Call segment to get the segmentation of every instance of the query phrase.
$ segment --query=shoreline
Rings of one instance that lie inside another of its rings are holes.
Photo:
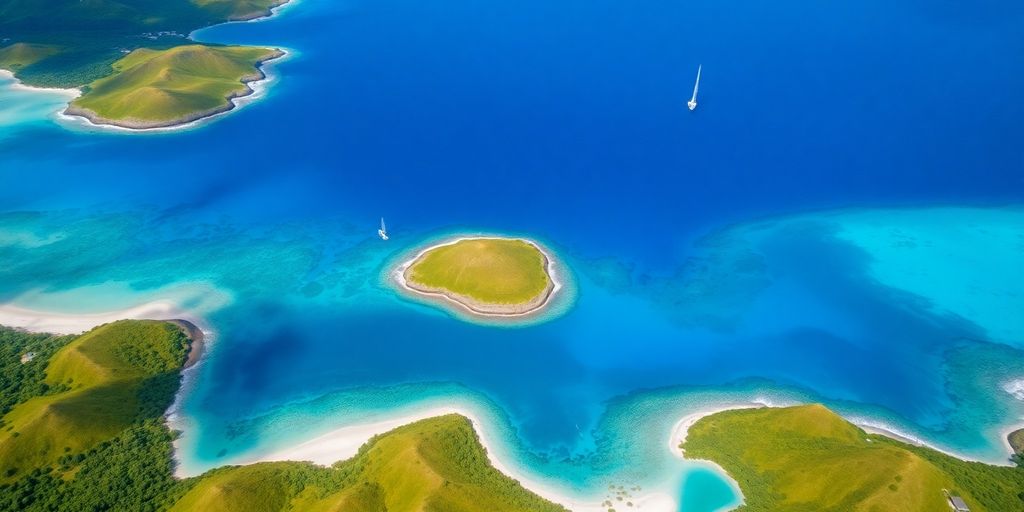
[[[419,250],[413,257],[402,263],[391,273],[393,280],[399,284],[400,288],[420,300],[439,304],[443,307],[453,303],[473,317],[493,319],[509,319],[528,318],[541,314],[550,306],[555,296],[563,287],[563,283],[558,278],[555,261],[550,252],[536,242],[527,238],[480,235],[469,235],[448,238]],[[483,239],[517,240],[529,244],[538,250],[544,259],[545,272],[550,280],[539,303],[534,305],[535,299],[524,304],[529,308],[523,311],[498,312],[480,310],[478,306],[464,302],[454,293],[417,288],[409,282],[406,276],[408,269],[426,253],[437,248],[455,244],[461,241]]]
[[[69,104],[64,110],[57,113],[57,118],[65,123],[94,130],[124,133],[165,133],[196,128],[235,111],[266,95],[269,84],[277,80],[278,76],[273,72],[276,65],[287,60],[294,55],[293,51],[279,47],[271,49],[276,52],[272,57],[256,62],[256,73],[242,77],[241,82],[245,87],[245,91],[227,96],[227,104],[207,111],[192,114],[180,119],[143,126],[132,126],[133,121],[120,121],[103,118],[91,110]]]
[[[525,489],[547,500],[560,505],[574,512],[606,512],[608,508],[601,505],[603,499],[596,497],[591,500],[575,497],[549,484],[539,482],[514,469],[497,457],[494,443],[489,439],[483,424],[477,415],[466,408],[458,406],[442,406],[429,408],[389,419],[339,428],[293,446],[231,462],[231,464],[246,465],[262,462],[281,461],[304,461],[323,466],[329,466],[336,462],[348,459],[356,455],[359,449],[375,435],[383,434],[402,426],[426,419],[451,414],[457,414],[468,419],[480,443],[485,450],[489,462],[497,471],[519,483]],[[674,512],[678,506],[672,497],[660,492],[652,492],[634,498],[635,509],[654,512]],[[190,476],[179,464],[174,475],[179,478]]]
[[[1009,458],[1014,452],[1003,432],[1008,433],[1015,429],[1024,426],[1019,424],[1016,428],[1012,426],[1000,429],[999,437],[1002,445],[1006,448],[1005,459],[1001,461],[984,460],[966,455],[924,440],[889,424],[874,420],[861,417],[839,415],[846,420],[868,433],[879,435],[898,441],[915,446],[926,448],[963,461],[980,463],[995,466],[1014,466],[1009,462]]]
[[[183,330],[190,340],[189,351],[185,362],[182,368],[183,371],[196,365],[200,360],[206,351],[206,335],[203,330],[190,321],[181,319],[168,320],[169,323],[176,325]]]
[[[668,444],[670,451],[677,457],[688,461],[701,460],[705,459],[692,459],[685,457],[685,450],[680,446],[685,442],[689,429],[700,420],[708,416],[731,410],[738,410],[770,407],[772,406],[762,403],[751,402],[747,403],[736,403],[724,405],[712,406],[700,409],[681,418],[673,425]],[[712,461],[707,461],[712,463],[722,474],[726,474],[725,470]]]
[[[14,82],[10,87],[15,90],[37,93],[60,94],[66,95],[73,99],[82,95],[80,88],[62,88],[52,87],[54,88],[32,86],[26,84],[16,76],[14,72],[8,69],[0,68],[0,79],[10,79]]]

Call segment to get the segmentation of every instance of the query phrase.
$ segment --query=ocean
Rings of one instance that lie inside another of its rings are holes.
[[[126,134],[69,127],[53,120],[62,96],[18,89],[0,77],[0,302],[42,310],[97,313],[165,299],[203,319],[215,335],[206,360],[190,374],[180,410],[182,466],[193,473],[300,442],[333,429],[440,403],[457,403],[478,412],[504,459],[524,475],[582,496],[600,496],[609,485],[638,485],[670,493],[685,512],[713,511],[738,503],[735,487],[712,468],[672,456],[665,442],[679,417],[707,404],[824,402],[851,418],[867,419],[968,457],[997,463],[1007,459],[1000,431],[1024,418],[1024,402],[1007,390],[1024,375],[1024,273],[1024,101],[1022,3],[990,0],[968,6],[912,0],[860,3],[564,0],[415,2],[407,0],[301,1],[270,20],[214,26],[194,35],[202,41],[283,46],[292,56],[275,66],[266,96],[206,125],[173,133]],[[478,324],[403,298],[387,283],[388,272],[403,254],[438,236],[481,232],[526,236],[544,243],[570,270],[572,298],[564,312],[525,327]],[[703,66],[698,109],[686,109],[698,64]],[[387,219],[391,241],[375,237],[381,216]]]

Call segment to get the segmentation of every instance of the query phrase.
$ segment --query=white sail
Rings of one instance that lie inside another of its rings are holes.
[[[382,216],[380,223],[380,227],[378,231],[378,234],[381,239],[386,241],[388,238],[386,227],[383,217]]]
[[[691,111],[695,109],[697,105],[697,97],[702,65],[699,65],[696,79],[691,100],[687,103],[688,107]]]

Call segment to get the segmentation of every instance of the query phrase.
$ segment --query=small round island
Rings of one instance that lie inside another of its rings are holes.
[[[404,289],[422,298],[439,300],[446,305],[453,303],[473,315],[488,317],[521,317],[538,313],[548,305],[560,286],[554,275],[552,258],[535,242],[518,238],[491,237],[462,237],[431,246],[421,251],[412,259],[399,267],[395,276]]]

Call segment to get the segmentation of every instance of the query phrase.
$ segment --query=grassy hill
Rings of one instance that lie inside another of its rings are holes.
[[[371,441],[352,459],[337,464],[332,468],[322,468],[304,463],[263,463],[250,466],[223,468],[206,474],[171,510],[177,512],[195,510],[230,512],[301,510],[306,511],[408,511],[415,510],[456,512],[491,511],[554,511],[563,509],[536,496],[489,465],[486,454],[468,420],[458,414],[424,420],[398,428]]]
[[[525,304],[543,295],[551,282],[546,270],[544,254],[533,245],[522,240],[498,238],[463,239],[462,240],[430,249],[418,258],[406,271],[406,277],[410,285],[418,289],[446,292],[474,304]]]
[[[746,498],[745,511],[936,511],[949,510],[943,490],[962,496],[972,510],[997,512],[1024,509],[1024,469],[994,466],[960,460],[927,448],[908,445],[883,436],[867,434],[821,405],[808,405],[788,408],[771,408],[725,411],[702,419],[690,428],[684,447],[686,457],[711,460],[722,466],[739,484]]]
[[[263,77],[258,67],[261,62],[281,55],[280,51],[264,48],[229,46],[186,45],[163,50],[138,49],[113,64],[114,73],[89,85],[82,96],[73,101],[68,112],[90,117],[95,122],[141,128],[165,126],[183,123],[218,112],[229,110],[232,106],[231,99],[251,93],[246,83]]]
[[[162,416],[177,389],[188,343],[179,327],[165,322],[124,321],[106,325],[77,338],[27,334],[0,327],[0,364],[7,372],[0,379],[6,409],[0,439],[0,511],[79,511],[83,510],[245,512],[301,510],[306,511],[554,511],[563,509],[536,496],[491,466],[468,419],[454,415],[423,420],[374,438],[351,459],[327,468],[298,461],[219,468],[195,478],[174,480],[171,464],[173,434],[167,429]],[[36,351],[36,359],[22,364],[21,357],[29,350]]]
[[[9,481],[32,469],[56,465],[62,457],[83,453],[103,442],[113,438],[130,425],[144,418],[161,416],[166,398],[154,407],[152,398],[161,394],[172,396],[177,385],[177,372],[184,360],[187,344],[184,334],[175,326],[161,322],[118,322],[93,331],[75,340],[55,354],[46,369],[46,394],[32,398],[14,408],[3,418],[4,428],[0,433],[0,460],[5,462],[0,469],[0,482]]]

